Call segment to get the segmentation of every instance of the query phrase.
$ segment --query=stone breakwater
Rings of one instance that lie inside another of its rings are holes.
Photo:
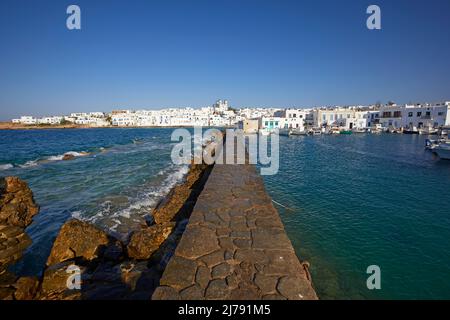
[[[221,165],[215,164],[204,188],[198,199],[182,237],[160,280],[160,285],[153,294],[153,299],[230,299],[234,300],[275,299],[317,299],[307,268],[307,264],[302,264],[297,257],[278,214],[265,190],[263,181],[253,165]]]

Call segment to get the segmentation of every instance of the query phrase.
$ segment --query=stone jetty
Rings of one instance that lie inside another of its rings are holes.
[[[160,280],[160,285],[152,296],[153,299],[195,300],[212,299],[252,300],[257,299],[317,299],[306,265],[301,263],[296,255],[277,211],[265,190],[263,181],[253,165],[222,165],[216,164],[213,169],[203,190],[198,199],[182,237]]]

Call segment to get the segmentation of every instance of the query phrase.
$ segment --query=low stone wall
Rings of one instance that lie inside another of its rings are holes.
[[[153,294],[152,299],[297,299],[317,299],[306,268],[300,262],[285,231],[279,215],[265,189],[263,181],[253,165],[221,165],[215,164],[203,190],[197,201],[185,231],[175,252],[168,264],[160,281],[160,285]]]

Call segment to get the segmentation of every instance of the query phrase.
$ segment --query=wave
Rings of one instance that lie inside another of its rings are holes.
[[[56,161],[61,161],[68,157],[72,158],[81,157],[90,155],[90,153],[82,151],[78,152],[74,151],[70,151],[60,155],[49,156],[44,158],[41,158],[34,160],[27,161],[25,164],[19,165],[20,168],[27,168],[36,166],[42,163],[44,163]]]
[[[23,165],[19,165],[20,168],[26,168],[33,167],[38,165],[38,160],[32,160],[28,161],[24,164]]]
[[[11,164],[0,164],[0,171],[11,169],[15,166]]]
[[[72,217],[93,223],[97,223],[103,227],[107,226],[108,230],[115,232],[121,224],[128,220],[134,220],[137,218],[142,218],[150,213],[150,212],[157,204],[162,197],[166,196],[175,185],[183,180],[189,169],[189,166],[176,167],[172,166],[158,172],[155,176],[159,176],[164,174],[171,170],[175,169],[175,171],[167,175],[167,176],[158,187],[148,187],[150,190],[143,193],[142,192],[139,198],[129,198],[129,202],[126,208],[121,208],[115,211],[113,202],[109,199],[100,204],[99,210],[93,216],[87,216],[87,213],[78,210],[72,213]],[[144,190],[147,187],[141,186]]]

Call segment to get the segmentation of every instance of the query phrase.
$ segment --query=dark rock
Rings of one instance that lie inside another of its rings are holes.
[[[50,265],[74,258],[80,258],[90,261],[98,257],[106,247],[110,241],[108,235],[103,231],[88,223],[73,219],[75,220],[70,220],[63,225],[53,245],[53,247],[47,261],[47,265]]]
[[[75,156],[72,154],[65,154],[62,159],[63,160],[71,160],[75,159]]]
[[[14,295],[15,289],[10,287],[0,287],[0,300],[12,300],[14,299]]]
[[[67,284],[71,273],[68,273],[68,267],[74,264],[74,261],[67,261],[52,265],[46,269],[44,273],[41,287],[41,291],[39,293],[39,298],[45,300],[61,300],[65,299],[72,300],[81,299],[81,290],[75,289],[69,289]],[[83,273],[87,270],[83,267],[80,267],[81,275],[81,285],[83,288]]]
[[[163,225],[155,225],[141,229],[140,231],[134,232],[127,247],[128,256],[132,258],[140,260],[149,259],[154,252],[159,249],[162,243],[168,238],[172,231],[176,223],[168,223]]]
[[[17,280],[17,281],[14,286],[16,289],[14,296],[16,300],[32,300],[36,294],[38,289],[39,283],[39,281],[37,277],[22,277]]]

